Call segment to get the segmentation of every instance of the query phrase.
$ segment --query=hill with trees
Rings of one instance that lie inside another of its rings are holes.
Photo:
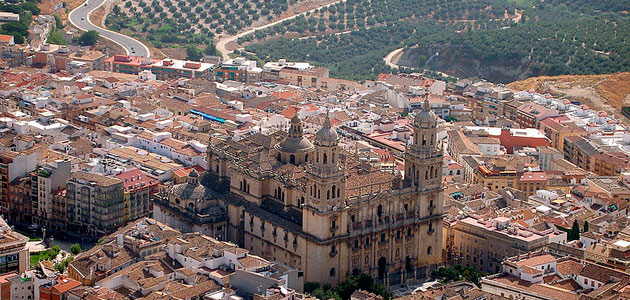
[[[407,60],[406,67],[424,68],[428,57],[437,52],[451,55],[440,55],[427,67],[462,77],[481,77],[500,82],[507,82],[532,76],[570,74],[599,74],[630,70],[630,15],[622,8],[630,8],[629,0],[609,1],[610,5],[595,1],[581,1],[558,0],[544,2],[524,0],[500,1],[487,0],[481,1],[418,1],[396,0],[381,4],[363,0],[349,0],[314,14],[278,24],[242,38],[240,42],[247,45],[246,50],[264,60],[282,58],[307,61],[331,68],[331,76],[359,80],[375,78],[378,73],[389,70],[381,60],[390,51],[399,48],[427,50],[414,56],[415,61]],[[509,74],[495,73],[496,68],[518,70]],[[286,38],[298,32],[304,32],[300,38]],[[408,9],[396,9],[398,4]]]

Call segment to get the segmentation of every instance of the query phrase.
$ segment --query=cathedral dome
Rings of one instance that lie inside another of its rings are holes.
[[[303,127],[301,121],[296,113],[290,122],[290,128],[288,133],[284,140],[275,146],[277,150],[286,153],[303,153],[312,151],[314,148],[313,144],[306,138],[303,135]]]
[[[416,114],[414,118],[414,125],[418,127],[425,128],[432,128],[437,126],[437,117],[435,113],[431,110],[428,99],[429,98],[425,98],[425,100],[422,111]]]
[[[327,115],[325,121],[321,129],[317,132],[314,140],[316,145],[321,146],[336,146],[338,142],[338,135],[336,131],[332,126],[328,114]]]
[[[294,138],[287,136],[283,141],[276,145],[276,149],[282,152],[289,153],[300,153],[309,152],[315,149],[313,145],[306,137]]]
[[[201,201],[214,198],[214,194],[209,189],[202,185],[193,183],[181,183],[183,184],[178,184],[174,186],[171,190],[171,194],[176,197],[180,199],[188,199],[196,201]]]

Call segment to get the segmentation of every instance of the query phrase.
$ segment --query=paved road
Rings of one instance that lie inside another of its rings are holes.
[[[271,26],[278,24],[286,20],[290,20],[297,17],[324,7],[328,7],[337,3],[344,2],[347,0],[338,0],[331,3],[317,7],[307,11],[279,20],[274,22],[259,26],[243,32],[237,34],[233,36],[224,37],[217,42],[216,46],[217,50],[221,52],[224,60],[226,60],[230,58],[228,54],[233,52],[233,50],[227,50],[226,45],[231,42],[236,42],[238,38],[242,37],[246,35],[254,32],[257,30],[264,29]]]
[[[73,26],[85,31],[94,30],[98,32],[100,36],[112,41],[125,49],[127,55],[139,56],[146,57],[150,57],[150,50],[143,44],[139,41],[130,37],[94,25],[89,19],[89,15],[95,10],[106,3],[107,0],[89,0],[73,10],[69,15],[69,20]]]

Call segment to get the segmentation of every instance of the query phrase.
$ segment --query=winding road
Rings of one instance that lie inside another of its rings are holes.
[[[233,50],[228,50],[226,46],[231,42],[236,43],[239,38],[254,32],[280,23],[287,20],[290,20],[304,14],[315,11],[321,8],[328,7],[335,4],[347,1],[345,0],[339,0],[331,3],[314,8],[295,15],[291,16],[266,24],[259,26],[237,34],[233,36],[224,37],[218,41],[216,45],[216,49],[222,54],[224,60],[230,59],[229,54],[233,52]]]
[[[100,36],[109,40],[121,46],[125,50],[127,55],[146,57],[150,57],[150,51],[146,45],[135,39],[127,36],[95,25],[90,21],[89,17],[92,12],[105,4],[107,0],[88,0],[70,12],[68,19],[73,26],[81,30],[86,31],[93,30],[98,32]]]
[[[392,68],[398,69],[399,67],[398,65],[392,62],[396,56],[396,62],[398,59],[398,57],[404,48],[398,48],[389,53],[384,59],[385,64]]]

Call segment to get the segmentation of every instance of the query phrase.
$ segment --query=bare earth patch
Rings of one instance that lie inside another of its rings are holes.
[[[507,85],[510,88],[516,90],[533,90],[540,93],[549,93],[561,99],[577,100],[590,107],[596,110],[604,110],[617,116],[625,123],[630,124],[629,120],[619,112],[623,106],[630,106],[630,72],[623,72],[621,73],[599,75],[574,75],[552,76],[545,76],[529,78],[525,80],[513,82]]]

